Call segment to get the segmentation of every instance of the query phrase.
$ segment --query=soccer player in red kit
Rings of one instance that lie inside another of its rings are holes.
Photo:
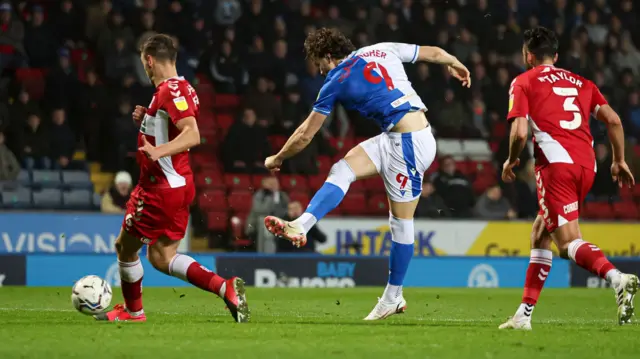
[[[148,245],[148,259],[157,270],[186,281],[201,289],[214,293],[224,300],[234,319],[238,322],[249,321],[249,312],[245,295],[244,282],[239,278],[224,279],[186,255],[177,253],[179,242],[185,235],[189,214],[189,207],[195,196],[193,177],[189,162],[188,150],[201,142],[196,120],[199,109],[199,101],[194,89],[184,78],[177,76],[176,63],[177,50],[171,37],[160,33],[150,37],[141,47],[141,60],[150,79],[157,88],[148,109],[137,105],[133,115],[134,120],[141,122],[138,138],[139,149],[137,157],[141,170],[139,183],[133,191],[126,207],[126,212],[121,231],[116,243],[122,291],[125,305],[116,305],[112,311],[96,316],[98,320],[119,321],[146,321],[142,303],[142,288],[143,270],[138,253],[144,243]]]
[[[589,124],[591,114],[606,124],[613,153],[612,177],[621,186],[633,186],[634,179],[624,159],[624,135],[619,116],[609,105],[594,83],[580,76],[554,66],[557,59],[558,42],[555,33],[545,28],[540,27],[524,32],[523,58],[529,70],[516,78],[511,84],[508,119],[511,123],[509,159],[504,163],[502,177],[505,182],[511,182],[516,178],[512,168],[518,165],[520,154],[526,144],[529,125],[533,133],[537,192],[540,210],[532,228],[530,263],[526,273],[525,286],[522,301],[514,316],[499,328],[531,330],[531,315],[552,265],[551,242],[555,243],[561,257],[572,260],[578,265],[607,280],[616,293],[619,324],[629,323],[633,313],[633,298],[639,287],[638,276],[619,272],[597,246],[583,239],[578,223],[580,207],[591,187],[597,170]]]

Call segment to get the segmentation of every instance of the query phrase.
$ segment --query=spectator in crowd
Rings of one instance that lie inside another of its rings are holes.
[[[97,50],[101,55],[105,56],[111,52],[116,43],[116,39],[123,39],[126,48],[129,49],[135,46],[135,39],[131,27],[126,24],[123,14],[119,11],[115,10],[110,13],[109,18],[108,25],[103,28],[98,35],[97,44]]]
[[[101,202],[101,211],[104,213],[121,214],[126,212],[126,204],[131,194],[132,188],[132,176],[127,172],[122,171],[117,173],[114,179],[114,185],[110,187],[102,197]]]
[[[613,54],[612,60],[615,65],[618,69],[630,69],[632,73],[636,76],[640,74],[640,52],[634,45],[632,41],[629,33],[625,33],[622,38],[619,51]]]
[[[41,118],[35,114],[31,114],[28,118],[21,137],[22,141],[22,155],[23,163],[26,168],[45,169],[51,169],[51,159],[49,158],[50,142],[50,138],[46,130],[41,124]]]
[[[204,66],[212,81],[216,87],[217,91],[224,93],[234,93],[241,92],[248,81],[248,72],[246,71],[237,54],[233,53],[231,43],[227,41],[222,41],[219,51],[215,54],[210,53],[203,55],[204,59],[201,62],[200,67]]]
[[[515,197],[515,202],[518,214],[518,218],[527,219],[535,218],[538,208],[536,189],[535,168],[535,160],[530,160],[519,172],[514,183]]]
[[[54,13],[52,17],[54,19],[53,23],[59,38],[59,44],[74,48],[78,42],[83,39],[82,33],[77,29],[81,29],[84,21],[81,14],[74,5],[72,0],[62,0],[58,9]]]
[[[113,46],[107,53],[105,63],[105,74],[107,79],[113,83],[117,83],[123,78],[125,74],[133,72],[135,69],[135,61],[139,61],[138,56],[126,47],[126,40],[123,38],[115,38]]]
[[[241,17],[242,13],[242,6],[239,0],[221,0],[217,2],[216,7],[214,13],[214,20],[217,25],[222,26],[232,25]]]
[[[436,193],[434,185],[429,180],[425,180],[422,185],[422,192],[416,209],[415,218],[432,218],[451,217],[451,212],[442,197]]]
[[[115,118],[114,124],[112,127],[112,142],[115,146],[115,151],[116,155],[115,162],[116,168],[121,169],[126,168],[126,160],[132,157],[137,150],[137,135],[139,130],[137,126],[131,118],[131,114],[133,110],[133,106],[127,97],[122,97],[118,104],[118,113]]]
[[[270,55],[266,52],[264,40],[262,36],[254,37],[251,45],[248,50],[246,57],[246,62],[249,73],[249,77],[252,79],[256,79],[261,80],[259,79],[268,75],[270,67]]]
[[[453,53],[461,62],[466,63],[471,58],[471,54],[478,51],[478,47],[476,41],[473,36],[467,28],[463,28],[458,39],[453,43],[452,48]]]
[[[502,190],[498,184],[492,186],[482,195],[477,200],[474,210],[476,217],[489,220],[512,219],[517,218],[517,212],[512,209],[509,202],[502,194]]]
[[[444,200],[446,207],[450,209],[453,217],[463,218],[472,216],[472,210],[474,203],[473,191],[469,179],[457,169],[455,160],[450,156],[445,156],[440,159],[439,170],[433,176],[432,181],[435,187],[436,191]]]
[[[231,126],[223,144],[223,158],[226,170],[235,173],[258,173],[265,172],[263,161],[270,153],[270,148],[265,129],[257,125],[257,118],[254,110],[250,108],[243,109],[242,117]]]
[[[44,9],[41,6],[37,5],[32,8],[31,20],[29,24],[26,28],[24,42],[26,51],[29,58],[29,65],[38,68],[47,68],[53,66],[56,60],[55,52],[56,46],[53,29],[45,23]]]
[[[4,133],[0,132],[0,182],[10,182],[16,180],[20,171],[20,166],[18,161],[13,153],[5,144],[5,137]]]
[[[9,149],[12,150],[18,157],[22,152],[21,143],[20,141],[24,127],[30,114],[40,113],[40,107],[36,101],[32,100],[28,92],[24,88],[19,90],[17,97],[9,107],[9,113],[10,121],[7,128],[5,129],[7,134],[6,143]]]
[[[443,101],[438,104],[435,112],[437,113],[431,120],[439,135],[445,137],[456,137],[463,133],[467,134],[473,131],[472,119],[462,103],[456,99],[455,93],[452,89],[448,88],[444,91],[444,96]]]
[[[15,68],[24,62],[25,51],[23,41],[25,34],[24,26],[19,20],[13,18],[11,2],[7,1],[0,2],[0,74],[4,68],[9,67]]]
[[[288,211],[289,198],[287,194],[280,190],[279,182],[276,176],[267,176],[262,181],[262,188],[257,191],[254,195],[251,210],[247,219],[246,226],[246,233],[256,242],[257,251],[263,253],[275,253],[277,250],[276,238],[265,229],[264,224],[264,218],[268,215],[285,217]]]
[[[76,137],[66,121],[66,111],[62,108],[52,110],[52,125],[50,131],[50,149],[49,154],[51,158],[55,163],[56,168],[66,169],[70,166],[76,146]]]
[[[277,252],[295,252],[316,253],[316,242],[320,243],[324,243],[328,240],[326,234],[321,231],[317,226],[313,226],[307,234],[307,243],[303,246],[299,248],[295,247],[291,242],[277,239]],[[283,219],[290,221],[296,219],[304,212],[301,203],[297,201],[293,201],[288,204],[287,214]]]
[[[627,127],[629,131],[626,134],[628,138],[635,138],[636,142],[640,141],[640,93],[637,91],[632,91],[629,95],[627,115],[628,122]]]
[[[312,61],[307,60],[305,64],[306,64],[305,72],[301,77],[299,85],[300,86],[302,103],[306,106],[310,108],[315,101],[319,92],[322,87],[324,80],[323,76],[319,73],[318,69]]]
[[[257,125],[270,131],[280,118],[282,108],[279,100],[269,89],[269,84],[267,78],[263,77],[259,77],[254,88],[250,89],[244,97],[243,100],[243,106],[246,108],[251,108],[255,111],[257,119]]]
[[[592,187],[590,195],[591,194],[595,200],[604,201],[609,201],[612,197],[617,195],[618,191],[617,184],[612,180],[611,169],[612,162],[611,159],[611,155],[607,145],[603,143],[597,143],[594,148],[596,157],[596,162],[597,170]]]
[[[46,80],[46,84],[45,95],[49,105],[51,108],[68,107],[70,99],[74,98],[73,94],[76,94],[79,86],[77,74],[71,66],[70,57],[70,50],[63,48],[58,51],[58,61],[56,66],[50,72]]]
[[[108,17],[111,12],[113,7],[111,0],[100,0],[97,2],[95,2],[87,7],[86,12],[86,25],[85,34],[88,39],[92,40],[96,39],[98,35],[107,25]]]

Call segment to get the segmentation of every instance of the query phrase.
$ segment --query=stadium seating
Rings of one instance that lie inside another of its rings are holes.
[[[62,182],[64,187],[72,189],[92,189],[93,185],[90,179],[89,173],[85,171],[62,171]]]
[[[61,180],[61,176],[59,171],[49,170],[34,170],[32,173],[32,186],[36,188],[60,188],[62,184]]]
[[[228,199],[229,208],[235,212],[247,212],[251,210],[252,202],[252,194],[250,191],[236,190],[238,191],[233,191],[229,194]]]
[[[197,197],[197,203],[200,208],[204,211],[217,210],[226,210],[228,206],[226,194],[225,194],[224,190],[218,190],[215,189],[211,190],[207,190],[198,194]]]
[[[587,202],[584,206],[583,216],[587,219],[601,219],[599,220],[605,219],[612,218],[612,205],[608,202]]]
[[[289,193],[290,202],[296,201],[300,202],[304,209],[308,205],[310,201],[310,197],[308,193],[306,192],[294,191],[296,192],[293,192]]]
[[[244,174],[226,174],[224,177],[224,182],[226,186],[229,190],[241,190],[250,191],[254,189],[253,185],[252,180],[250,175]]]
[[[371,215],[378,216],[388,216],[389,214],[388,200],[385,194],[378,194],[370,197],[367,203],[367,213]]]
[[[637,207],[635,203],[630,200],[625,200],[625,201],[614,203],[613,206],[614,213],[616,218],[623,220],[636,220],[640,219],[640,214]]]
[[[85,210],[89,210],[93,208],[92,197],[92,193],[90,190],[82,189],[76,189],[78,190],[73,190],[62,193],[62,204],[65,209]]]
[[[14,190],[4,190],[0,193],[0,197],[2,208],[9,209],[27,209],[32,207],[32,193],[30,189],[25,187],[21,187]]]
[[[308,182],[306,176],[298,175],[282,175],[280,178],[280,184],[283,190],[287,192],[294,191],[307,191],[309,188]]]
[[[229,217],[227,212],[223,211],[217,211],[213,212],[207,212],[207,228],[212,231],[223,232],[228,230],[229,222]]]
[[[482,140],[462,140],[462,146],[463,152],[465,157],[476,160],[489,160],[492,158],[493,154],[489,145],[486,141]]]
[[[51,188],[46,188],[39,191],[33,191],[33,207],[40,209],[56,209],[61,208],[62,202],[62,193],[59,189]]]
[[[362,193],[355,193],[349,192],[345,197],[340,204],[340,208],[343,213],[347,215],[364,215],[368,213],[367,206],[368,208],[366,196]]]
[[[437,139],[437,148],[439,156],[452,156],[457,160],[461,160],[465,158],[465,153],[462,146],[462,142],[460,140],[444,139]]]
[[[31,175],[29,171],[25,170],[21,170],[19,173],[17,180],[20,185],[23,186],[31,186]]]

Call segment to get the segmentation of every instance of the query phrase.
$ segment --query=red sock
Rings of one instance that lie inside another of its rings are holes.
[[[138,312],[143,309],[142,300],[142,278],[134,283],[129,283],[121,280],[121,286],[122,292],[124,299],[126,308],[131,312]]]
[[[133,262],[123,262],[119,261],[119,270],[121,281],[121,288],[126,308],[131,312],[138,312],[143,310],[142,299],[142,290],[143,268],[140,262],[140,259]]]
[[[530,262],[526,274],[525,283],[522,300],[522,303],[533,305],[537,303],[539,296],[552,266],[552,253],[550,250],[542,249],[531,249]]]
[[[592,273],[597,275],[606,280],[606,273],[616,268],[603,254],[599,247],[590,243],[579,239],[577,239],[569,244],[568,251],[568,255],[576,264]]]
[[[201,289],[218,294],[222,285],[225,281],[225,279],[219,276],[205,267],[201,265],[198,262],[194,262],[189,265],[186,275],[188,281],[192,284]]]

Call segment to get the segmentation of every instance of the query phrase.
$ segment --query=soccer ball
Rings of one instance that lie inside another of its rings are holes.
[[[72,290],[71,300],[74,307],[83,314],[94,315],[103,312],[109,307],[112,297],[112,291],[110,285],[103,279],[94,275],[90,275],[82,278],[75,283]]]

